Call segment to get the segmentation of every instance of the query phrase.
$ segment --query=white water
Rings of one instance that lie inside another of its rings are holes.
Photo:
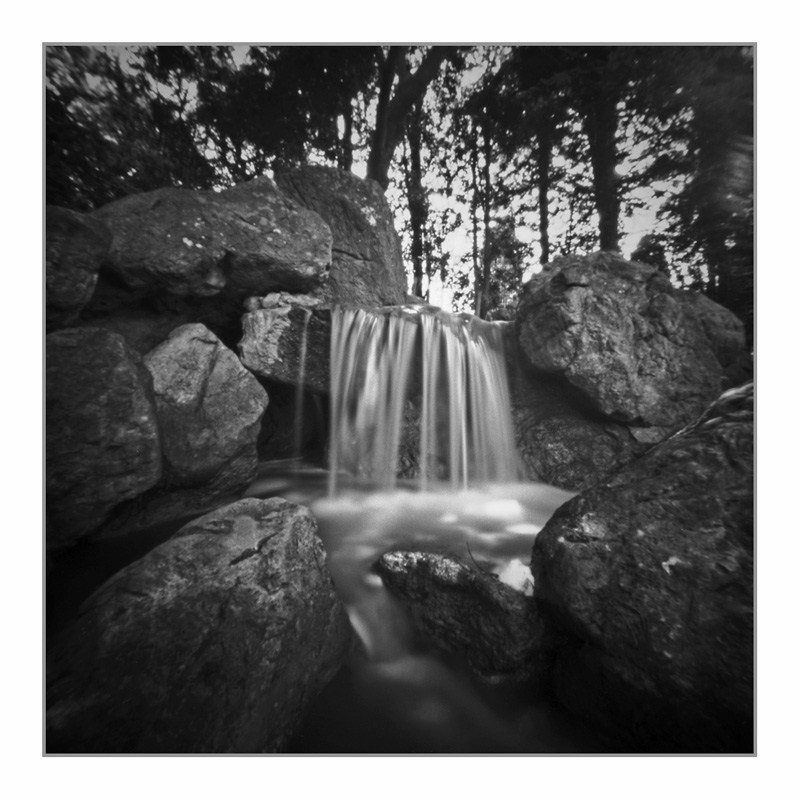
[[[406,634],[396,614],[388,619],[381,614],[391,603],[379,577],[371,569],[383,553],[395,550],[419,551],[443,554],[495,573],[509,585],[527,594],[532,594],[533,579],[528,566],[535,536],[557,507],[572,497],[572,493],[541,484],[522,484],[486,485],[480,489],[415,492],[407,490],[376,492],[352,490],[335,497],[320,498],[311,504],[328,554],[328,567],[354,626],[372,659],[378,661],[395,657],[406,648]]]
[[[443,469],[453,490],[487,482],[514,482],[520,478],[519,462],[514,445],[501,327],[466,315],[455,315],[418,305],[375,311],[336,309],[332,312],[331,363],[331,391],[330,494],[334,496],[339,469],[374,481],[384,490],[394,489],[410,399],[415,401],[419,411],[419,453],[420,486],[424,491]],[[410,370],[416,359],[422,383]]]
[[[307,351],[308,327],[311,315],[311,309],[303,308],[304,315],[303,326],[301,336],[297,386],[295,400],[295,407],[293,441],[293,456],[298,462],[301,456],[302,444],[302,435],[305,392],[305,382]]]
[[[371,692],[377,703],[402,697],[393,719],[430,740],[432,751],[459,749],[463,725],[493,732],[485,749],[495,751],[520,747],[520,742],[460,677],[438,661],[415,651],[409,617],[384,587],[373,567],[382,554],[394,550],[436,552],[480,565],[524,593],[532,594],[533,582],[529,567],[534,537],[557,508],[574,494],[542,484],[522,483],[513,435],[501,326],[464,315],[450,315],[436,309],[414,306],[373,311],[336,309],[332,312],[331,367],[331,428],[327,493],[309,503],[318,521],[333,581],[371,661],[357,676],[360,689]],[[415,481],[397,480],[402,449],[408,458],[409,420],[418,419],[418,430],[411,432],[410,441],[418,443],[419,476]]]

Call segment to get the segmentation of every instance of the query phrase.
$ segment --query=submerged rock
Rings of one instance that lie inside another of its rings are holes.
[[[257,464],[256,444],[260,422],[268,402],[267,394],[253,375],[244,368],[236,355],[223,345],[216,336],[201,324],[189,324],[173,330],[165,341],[145,356],[144,363],[152,375],[156,409],[162,433],[162,445],[167,473],[165,477],[169,484],[181,486],[194,485],[213,481],[216,488],[242,486],[255,475]]]
[[[111,243],[111,234],[104,224],[85,214],[54,206],[47,206],[46,212],[46,323],[48,331],[68,326],[75,322],[80,312],[92,296],[97,282],[99,269]]]
[[[723,395],[700,419],[560,508],[538,536],[533,551],[536,599],[557,628],[570,636],[572,644],[560,653],[557,669],[559,698],[566,706],[639,751],[752,752],[753,742],[753,399],[751,384]]]
[[[279,751],[299,724],[310,702],[338,670],[351,645],[351,629],[325,567],[325,552],[316,534],[316,522],[306,509],[277,498],[269,500],[245,499],[200,518],[181,529],[176,536],[112,577],[83,604],[78,620],[59,637],[48,656],[47,699],[47,752],[52,753],[259,753]]]
[[[601,252],[586,257],[566,256],[555,260],[526,285],[519,306],[516,325],[519,344],[533,370],[560,375],[581,391],[599,412],[612,420],[629,424],[639,440],[652,443],[692,420],[726,386],[726,368],[746,355],[743,325],[734,315],[709,300],[699,301],[688,293],[672,288],[666,276],[654,267],[626,261],[616,254]]]
[[[427,639],[441,649],[463,658],[475,673],[488,680],[522,680],[541,676],[545,656],[544,631],[531,598],[522,591],[503,583],[494,575],[447,556],[418,552],[390,552],[381,557],[375,566],[387,587],[409,608],[418,627]]]
[[[282,191],[302,206],[312,210],[325,220],[333,233],[332,262],[329,281],[319,294],[327,303],[368,308],[406,303],[406,279],[399,237],[395,230],[392,214],[381,187],[373,181],[361,179],[349,172],[316,165],[307,166],[276,172],[276,183]]]
[[[86,328],[57,331],[46,336],[46,450],[47,548],[63,548],[97,528],[116,505],[145,491],[156,484],[162,475],[160,436],[152,395],[152,379],[141,361],[120,336],[105,330]]]

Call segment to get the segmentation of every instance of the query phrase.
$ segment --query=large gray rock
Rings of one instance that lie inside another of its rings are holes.
[[[249,370],[265,379],[278,381],[291,386],[299,386],[302,377],[304,386],[311,391],[327,394],[330,390],[330,345],[331,323],[330,310],[286,301],[287,303],[253,310],[242,317],[243,335],[238,347],[242,362]]]
[[[325,280],[331,260],[331,232],[317,214],[299,207],[282,195],[269,178],[261,178],[219,193],[176,189],[161,189],[120,199],[98,209],[93,215],[111,230],[113,238],[106,265],[129,289],[168,293],[179,296],[204,297],[220,294],[224,288],[242,297],[278,289],[297,291],[317,286]]]
[[[325,567],[325,553],[316,533],[316,523],[308,511],[278,498],[269,500],[243,500],[201,518],[183,528],[176,536],[115,575],[86,601],[76,622],[61,635],[48,656],[47,699],[47,751],[83,753],[259,753],[280,751],[300,721],[309,704],[339,668],[351,645],[351,629]]]
[[[644,430],[639,438],[653,442],[691,420],[718,395],[725,384],[725,363],[734,358],[734,351],[744,354],[744,334],[742,324],[729,312],[716,305],[713,317],[708,312],[708,300],[701,307],[690,294],[672,288],[667,278],[657,268],[629,262],[612,253],[596,253],[588,257],[568,256],[556,260],[526,285],[519,306],[517,320],[518,341],[533,370],[561,375],[586,395],[601,414]]]
[[[46,479],[48,548],[65,547],[98,527],[114,506],[145,491],[157,483],[163,473],[159,432],[152,396],[150,376],[138,357],[119,335],[100,329],[85,328],[57,331],[46,336]]]
[[[427,639],[443,650],[461,656],[475,673],[488,680],[525,680],[540,676],[543,671],[541,658],[544,653],[544,631],[531,598],[503,583],[495,576],[450,557],[422,552],[391,552],[382,556],[376,567],[385,584],[411,611],[417,626]]]
[[[167,339],[172,330],[195,321],[183,314],[122,307],[111,315],[93,317],[80,326],[100,328],[119,334],[133,350],[143,356]]]
[[[48,331],[68,326],[73,323],[94,292],[100,266],[111,244],[111,234],[104,224],[88,215],[49,205],[46,209],[46,326]]]
[[[160,425],[167,483],[182,486],[213,482],[216,488],[243,485],[255,474],[257,464],[256,443],[261,419],[268,402],[267,394],[254,376],[243,367],[236,355],[223,345],[216,336],[201,324],[188,324],[173,330],[167,339],[146,355],[143,361],[152,375],[156,409]]]
[[[744,348],[743,323],[726,308],[713,301],[704,294],[697,292],[688,292],[683,295],[692,307],[703,328],[710,347],[724,371],[724,389],[740,385],[753,379],[753,368],[751,355]]]
[[[751,752],[753,741],[753,384],[726,393],[699,420],[560,508],[537,537],[533,552],[536,600],[573,643],[559,655],[558,691],[561,701],[575,712],[608,731],[632,749],[647,751]]]
[[[399,237],[395,230],[391,211],[379,185],[373,181],[360,179],[351,173],[328,167],[309,165],[277,172],[276,182],[282,191],[301,205],[318,213],[330,227],[333,235],[331,277],[320,295],[327,303],[369,308],[378,306],[403,304],[406,300],[406,279]]]
[[[525,469],[525,477],[570,490],[581,490],[590,486],[607,473],[632,460],[637,454],[638,444],[624,426],[600,422],[585,418],[568,409],[562,414],[544,416],[530,406],[514,408],[512,415],[517,447]]]
[[[527,478],[571,490],[582,490],[596,482],[604,475],[630,461],[642,453],[645,447],[637,442],[627,426],[613,422],[595,413],[576,397],[577,393],[566,384],[543,375],[529,376],[518,370],[511,383],[512,419],[516,444]]]

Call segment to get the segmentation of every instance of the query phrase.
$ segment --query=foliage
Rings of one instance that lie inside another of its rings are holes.
[[[506,314],[527,275],[558,254],[620,248],[629,253],[641,238],[636,257],[657,260],[676,285],[702,291],[737,312],[751,328],[753,299],[753,52],[741,46],[390,46],[249,46],[47,47],[46,52],[46,112],[47,202],[88,210],[123,195],[164,186],[216,188],[266,173],[279,163],[321,162],[369,175],[384,185],[401,231],[413,289],[422,296],[487,316]]]
[[[126,195],[165,186],[210,187],[214,171],[197,149],[187,118],[180,113],[181,99],[150,91],[141,76],[122,69],[118,54],[89,47],[53,47],[47,49],[45,99],[46,137],[46,197],[48,203],[83,209],[92,208]]]

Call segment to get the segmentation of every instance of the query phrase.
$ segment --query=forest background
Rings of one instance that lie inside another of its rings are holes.
[[[46,198],[48,203],[86,211],[128,194],[166,186],[215,190],[302,162],[326,164],[372,178],[384,188],[400,230],[411,292],[434,304],[491,318],[510,318],[522,283],[556,256],[612,249],[665,270],[675,286],[700,291],[734,311],[744,322],[752,343],[754,292],[754,47],[731,45],[218,46],[49,46],[45,48]]]

